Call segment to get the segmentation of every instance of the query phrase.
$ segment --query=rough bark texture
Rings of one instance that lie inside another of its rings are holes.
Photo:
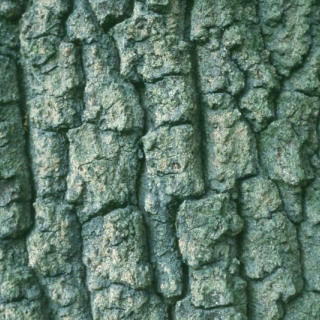
[[[106,0],[0,0],[0,320],[92,319],[201,320],[320,320],[320,154],[319,150],[320,66],[320,2],[315,0]]]

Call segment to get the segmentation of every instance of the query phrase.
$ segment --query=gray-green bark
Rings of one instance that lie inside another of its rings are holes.
[[[320,2],[315,0],[3,0],[0,4],[0,320],[80,319],[212,320],[320,320],[320,121]]]

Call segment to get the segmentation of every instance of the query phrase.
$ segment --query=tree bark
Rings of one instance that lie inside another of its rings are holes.
[[[320,320],[320,121],[320,2],[314,0],[1,0],[0,8],[0,319],[66,319],[227,320]]]

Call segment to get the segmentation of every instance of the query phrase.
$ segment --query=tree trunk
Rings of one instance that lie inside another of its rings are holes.
[[[52,319],[223,320],[233,319],[272,320],[320,320],[320,154],[319,150],[320,66],[320,2],[315,0],[31,0],[1,0],[0,8],[0,319]]]

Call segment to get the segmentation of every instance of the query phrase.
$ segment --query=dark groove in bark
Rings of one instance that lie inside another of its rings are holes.
[[[194,0],[189,0],[191,1],[187,1],[187,6],[185,15],[186,19],[185,39],[189,43],[190,47],[191,73],[190,73],[194,90],[194,99],[197,110],[196,112],[197,116],[196,123],[196,132],[198,136],[199,146],[199,150],[201,161],[203,175],[203,179],[205,184],[205,194],[208,188],[207,169],[206,144],[206,130],[205,126],[206,124],[204,108],[202,102],[200,83],[198,75],[197,44],[192,42],[190,38],[191,26],[191,12],[194,5]]]
[[[19,94],[19,109],[20,111],[25,140],[24,152],[28,168],[29,176],[29,184],[31,197],[30,198],[30,214],[32,222],[31,226],[24,234],[26,248],[28,256],[28,262],[29,260],[29,255],[28,246],[26,241],[28,237],[33,230],[35,223],[35,210],[33,205],[36,200],[36,191],[34,177],[32,167],[32,156],[30,146],[30,125],[29,116],[27,110],[27,102],[25,85],[24,80],[24,72],[20,61],[20,49],[21,51],[20,40],[19,42],[19,48],[17,48],[17,52],[19,56],[19,60],[15,61],[17,70],[17,82]],[[36,282],[40,289],[42,296],[40,301],[41,305],[41,310],[43,313],[44,318],[50,320],[51,318],[49,312],[49,300],[45,289],[41,283],[40,278],[38,274],[34,269],[30,267],[32,269]],[[20,23],[21,16],[25,13],[28,7],[29,3],[26,3],[24,7],[18,23]]]
[[[32,226],[22,235],[26,240],[32,231],[33,231],[36,218],[35,211],[33,204],[35,203],[36,199],[36,192],[34,179],[33,172],[31,165],[32,161],[32,155],[30,151],[29,125],[29,121],[28,114],[25,107],[26,105],[25,93],[23,83],[22,75],[23,71],[20,65],[17,69],[19,74],[18,81],[20,100],[19,104],[22,117],[24,121],[23,123],[25,134],[25,155],[26,155],[29,174],[30,184],[29,184],[31,196],[30,203],[30,213],[32,221]],[[37,283],[42,293],[41,305],[44,318],[49,320],[53,319],[49,313],[49,299],[45,289],[40,280],[40,277],[37,271],[30,267],[33,271],[34,276]],[[28,261],[29,259],[29,255],[28,246],[26,242],[26,249],[28,253]],[[27,122],[27,129],[25,127]]]
[[[91,302],[91,293],[88,287],[87,280],[87,268],[83,261],[83,242],[84,244],[82,233],[82,226],[83,226],[80,222],[78,214],[75,211],[74,214],[79,226],[79,236],[81,240],[80,248],[79,253],[79,263],[83,269],[83,279],[82,279],[86,296],[86,300],[88,308],[88,312],[90,315],[90,319],[93,319],[93,316]],[[77,49],[78,59],[82,81],[82,85],[79,89],[79,93],[75,95],[81,101],[82,107],[78,116],[80,121],[79,126],[81,126],[83,122],[82,121],[82,113],[85,108],[85,103],[84,99],[86,84],[86,76],[84,63],[83,58],[83,44],[79,42],[75,43]],[[67,163],[68,167],[66,177],[70,174],[70,144],[69,140],[66,135],[67,147]],[[66,24],[68,17],[72,14],[76,7],[75,2],[77,0],[72,0],[70,11],[64,22],[65,29],[65,33],[64,37],[68,35],[66,29]]]
[[[176,319],[175,314],[175,310],[174,305],[169,305],[168,308],[168,320],[174,320]]]
[[[144,195],[144,180],[146,172],[146,159],[141,140],[140,139],[138,146],[138,152],[141,152],[140,157],[140,162],[137,174],[136,183],[136,197],[137,205],[139,209],[142,214],[144,227],[146,232],[146,247],[148,259],[148,262],[153,271],[152,276],[151,288],[153,293],[157,295],[161,299],[160,295],[157,294],[156,287],[156,278],[154,274],[154,270],[153,265],[151,258],[152,254],[151,253],[152,248],[148,223],[147,222],[147,213],[144,209],[142,202]],[[142,134],[140,138],[145,135],[148,131],[148,127],[147,122],[148,113],[145,106],[144,99],[144,92],[145,90],[144,83],[132,83],[135,89],[139,96],[139,101],[143,111],[143,123]],[[120,56],[119,59],[120,62]]]
[[[250,306],[250,294],[249,281],[248,277],[245,276],[245,272],[243,263],[241,261],[241,253],[243,250],[242,246],[243,240],[243,236],[246,231],[246,222],[243,216],[241,202],[242,195],[241,190],[241,183],[244,179],[236,181],[236,192],[237,198],[235,202],[236,204],[236,213],[242,218],[244,223],[244,227],[242,231],[235,237],[236,241],[236,245],[237,259],[238,259],[240,263],[239,268],[239,276],[246,282],[246,286],[245,290],[247,302],[246,307],[246,315],[248,319],[252,319],[252,317],[249,306]]]
[[[33,207],[33,203],[35,202],[36,197],[36,193],[34,180],[32,168],[32,156],[30,152],[30,141],[29,122],[29,118],[26,107],[26,98],[24,86],[23,74],[23,70],[20,64],[17,63],[17,78],[19,93],[20,100],[19,101],[19,107],[22,120],[22,125],[24,130],[25,142],[24,152],[27,160],[28,172],[29,172],[30,188],[31,199],[30,200],[30,210],[32,222],[32,225],[28,232],[25,236],[27,237],[31,231],[35,222],[35,211]]]

